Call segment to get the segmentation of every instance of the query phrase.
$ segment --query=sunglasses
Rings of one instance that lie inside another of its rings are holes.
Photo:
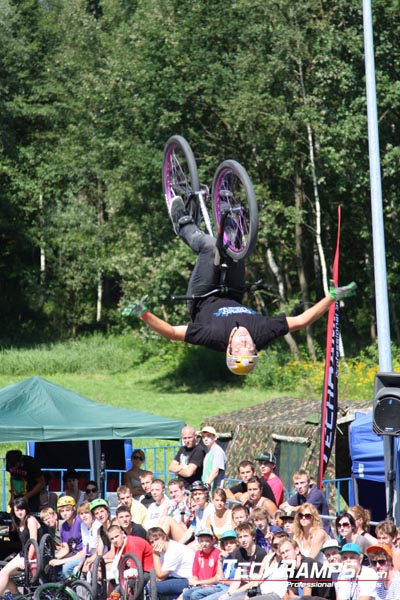
[[[303,519],[303,518],[308,520],[312,519],[313,515],[310,513],[299,513],[299,518],[302,519]]]
[[[370,560],[370,564],[373,566],[374,566],[378,565],[383,566],[387,563],[387,559],[378,559],[376,560]]]
[[[347,528],[351,527],[351,524],[348,522],[341,522],[343,523],[338,523],[338,528]]]
[[[140,456],[133,456],[133,458],[132,456],[133,460],[142,460],[142,457]]]
[[[87,493],[97,492],[97,489],[95,488],[86,488],[85,492],[86,490],[86,494]]]

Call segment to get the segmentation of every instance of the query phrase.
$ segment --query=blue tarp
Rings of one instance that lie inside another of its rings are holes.
[[[356,412],[354,421],[350,424],[349,433],[349,438],[350,454],[352,462],[352,475],[358,479],[365,479],[371,481],[385,483],[383,439],[382,436],[375,434],[372,429],[372,413],[364,413]],[[397,464],[399,464],[400,456],[400,441],[398,436],[395,441],[395,452],[397,455]]]

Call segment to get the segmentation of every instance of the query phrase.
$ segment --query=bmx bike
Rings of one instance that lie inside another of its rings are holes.
[[[225,160],[216,168],[211,187],[211,197],[214,228],[207,207],[207,200],[210,194],[207,186],[200,185],[196,161],[192,149],[185,138],[176,134],[168,139],[163,151],[162,180],[164,194],[168,208],[175,196],[181,196],[184,202],[186,210],[200,228],[202,219],[207,233],[217,238],[217,249],[224,260],[228,258],[235,262],[243,259],[251,254],[256,244],[258,228],[258,209],[254,189],[248,173],[242,165],[234,160]]]

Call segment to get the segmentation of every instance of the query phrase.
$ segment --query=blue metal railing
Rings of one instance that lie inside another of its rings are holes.
[[[175,476],[168,471],[168,466],[180,447],[177,444],[172,446],[165,446],[147,447],[143,448],[145,455],[145,461],[143,468],[154,472],[155,477],[168,481]],[[8,502],[7,483],[5,465],[5,458],[0,456],[1,505],[1,510],[6,511]],[[105,489],[110,489],[108,484],[112,482],[113,487],[121,486],[125,470],[105,469]],[[56,468],[51,468],[43,469],[43,471],[50,471],[56,478],[60,480],[60,489],[55,491],[60,492],[64,492],[63,475],[67,469],[54,467]],[[83,473],[89,479],[93,479],[93,473],[88,469],[76,469],[79,473]]]

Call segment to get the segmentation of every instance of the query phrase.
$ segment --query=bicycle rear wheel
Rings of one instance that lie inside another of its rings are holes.
[[[78,598],[74,591],[63,583],[46,583],[35,589],[33,596],[34,600],[78,600]]]
[[[212,186],[212,197],[213,215],[219,232],[222,213],[227,211],[227,216],[224,223],[223,240],[223,247],[228,256],[237,261],[251,254],[256,244],[258,229],[258,208],[254,190],[249,176],[244,167],[234,160],[226,160],[219,165],[215,173]]]
[[[138,597],[142,595],[144,586],[144,577],[143,568],[137,556],[132,553],[124,554],[119,564],[119,585],[121,589],[124,600],[137,600]]]
[[[41,576],[43,581],[46,582],[55,581],[55,567],[50,566],[49,561],[55,557],[56,546],[54,538],[50,534],[46,533],[41,537],[39,545],[39,549],[41,564]]]
[[[168,139],[163,151],[162,180],[163,189],[168,209],[174,196],[181,196],[188,212],[193,218],[198,226],[200,223],[200,213],[195,193],[199,191],[200,187],[197,167],[195,158],[192,150],[189,144],[185,138],[178,135],[174,135]]]
[[[103,557],[99,555],[95,558],[92,569],[91,574],[91,584],[92,594],[93,600],[106,600],[107,596],[107,587],[106,566]]]
[[[79,600],[93,600],[92,589],[91,585],[87,581],[80,579],[75,580],[70,582],[69,585],[76,595]]]

